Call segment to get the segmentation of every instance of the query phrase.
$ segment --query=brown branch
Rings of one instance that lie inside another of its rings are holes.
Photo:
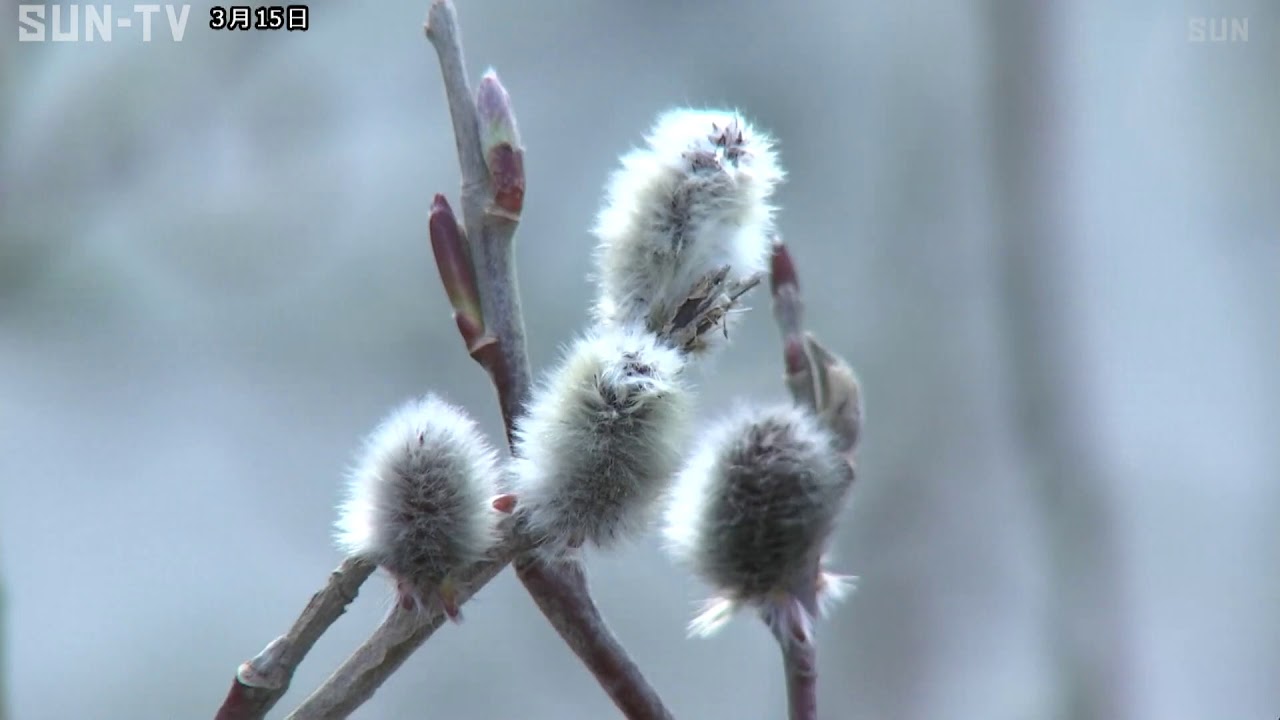
[[[531,373],[525,347],[524,326],[514,261],[513,237],[522,209],[525,187],[523,155],[509,97],[492,70],[483,77],[474,98],[468,86],[455,9],[447,0],[434,1],[424,30],[437,52],[452,119],[462,177],[463,230],[443,196],[435,196],[429,223],[433,254],[467,352],[487,371],[496,389],[509,443],[513,441],[513,427],[529,395]],[[661,720],[671,717],[605,623],[591,599],[580,567],[552,569],[535,561],[514,529],[492,559],[474,566],[460,578],[459,606],[519,556],[518,575],[548,620],[629,718]],[[314,720],[345,717],[371,696],[443,623],[443,615],[394,608],[365,643],[290,716],[290,720]]]
[[[803,302],[794,263],[787,248],[779,238],[775,238],[771,263],[770,287],[772,292],[774,316],[782,336],[785,371],[784,381],[795,402],[815,410],[820,408],[822,391],[807,342],[810,338],[803,329]],[[805,631],[800,611],[794,607],[774,624],[766,620],[781,649],[787,690],[788,716],[790,720],[817,720],[817,674],[816,651],[811,634]]]
[[[817,720],[817,666],[816,647],[805,627],[802,615],[798,612],[788,612],[784,621],[773,628],[784,662],[789,720]]]
[[[476,100],[469,87],[455,9],[448,0],[434,0],[424,29],[437,54],[453,125],[462,180],[461,205],[481,307],[484,333],[494,340],[500,360],[489,360],[484,363],[494,381],[509,441],[515,418],[520,415],[531,384],[531,371],[525,345],[525,331],[515,267],[513,239],[522,207],[524,193],[523,156],[508,97],[492,71],[482,79],[478,95],[486,115],[483,138]],[[489,158],[497,171],[491,175]]]
[[[415,650],[428,640],[445,622],[444,613],[430,613],[406,609],[398,603],[370,637],[298,708],[288,716],[288,720],[334,720],[347,717],[370,697],[403,663]],[[457,601],[460,606],[504,569],[510,561],[510,554],[505,551],[495,559],[474,565],[460,576]]]
[[[510,442],[514,422],[527,399],[530,373],[524,339],[524,328],[511,241],[522,210],[525,187],[522,148],[509,96],[492,70],[483,77],[473,101],[466,83],[465,69],[455,13],[449,2],[435,1],[427,25],[428,35],[437,50],[448,96],[463,177],[462,206],[467,234],[473,239],[471,248],[482,308],[484,340],[478,340],[459,324],[471,355],[487,369],[498,393]],[[548,620],[628,718],[670,718],[655,692],[608,628],[590,596],[581,568],[574,566],[547,567],[528,554],[518,561],[517,575]]]
[[[274,640],[257,656],[241,665],[222,705],[215,716],[215,720],[261,720],[286,691],[298,665],[323,633],[344,613],[346,608],[355,598],[361,585],[375,571],[375,565],[363,560],[347,559],[332,573],[326,586],[314,595],[287,634]]]
[[[851,471],[854,465],[854,451],[860,436],[863,412],[860,388],[851,368],[841,357],[831,352],[803,327],[803,300],[800,292],[797,272],[789,251],[781,239],[775,238],[771,261],[770,286],[772,291],[774,316],[782,337],[785,370],[784,381],[796,403],[811,408],[838,439]],[[787,611],[765,618],[782,651],[790,720],[817,720],[817,660],[814,634],[801,608],[792,605]],[[816,583],[803,591],[806,596],[802,607],[813,608]],[[822,572],[820,566],[814,565],[815,574]]]
[[[514,563],[517,575],[544,615],[592,673],[605,691],[627,718],[638,719],[670,720],[672,716],[608,627],[591,598],[584,572],[578,563],[547,564],[531,554],[525,554]]]
[[[486,139],[495,138],[494,128],[510,131],[494,143],[506,148],[491,148],[504,171],[502,205],[497,204],[484,149],[476,103],[469,88],[455,10],[448,0],[435,0],[430,7],[424,31],[437,53],[454,132],[462,181],[463,230],[444,196],[436,195],[429,222],[431,244],[442,283],[454,309],[454,318],[469,354],[486,370],[495,386],[508,440],[529,392],[531,372],[526,354],[522,313],[515,276],[513,239],[523,199],[523,178],[515,180],[508,176],[517,162],[524,167],[512,119],[505,127],[501,115],[506,94],[485,87]],[[369,698],[444,622],[444,613],[410,612],[396,606],[373,633],[290,717],[294,720],[344,717]],[[486,561],[473,566],[458,579],[457,605],[463,604],[509,564],[519,545],[513,536]],[[488,73],[481,84],[497,83],[496,77]]]

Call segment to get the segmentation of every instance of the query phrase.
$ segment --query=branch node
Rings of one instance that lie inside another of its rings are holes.
[[[287,675],[280,665],[280,660],[293,646],[286,636],[280,636],[267,645],[258,655],[240,665],[236,673],[236,680],[247,687],[274,690],[282,689],[288,680]]]

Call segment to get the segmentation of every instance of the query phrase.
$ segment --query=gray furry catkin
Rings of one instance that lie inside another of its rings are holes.
[[[392,412],[367,439],[362,455],[350,475],[347,497],[340,507],[336,541],[348,554],[374,561],[396,580],[402,599],[424,608],[439,608],[455,619],[458,615],[451,575],[466,564],[482,559],[499,538],[498,523],[501,516],[491,505],[498,492],[498,457],[476,425],[463,411],[432,395],[409,401]]]
[[[520,517],[527,532],[540,543],[545,558],[566,558],[571,550],[589,542],[602,548],[647,526],[680,461],[689,427],[692,399],[681,378],[686,361],[679,352],[659,342],[650,332],[599,325],[572,344],[558,366],[535,392],[526,414],[517,421],[512,477],[513,491],[519,499]]]
[[[593,313],[599,322],[644,327],[656,333],[675,316],[693,291],[719,270],[727,266],[726,287],[764,271],[768,257],[774,210],[769,201],[783,174],[768,136],[747,123],[735,111],[676,109],[661,115],[647,136],[645,146],[622,156],[620,168],[611,176],[594,231],[599,241],[596,253],[598,295]],[[709,333],[706,342],[714,341],[715,333]]]
[[[769,619],[772,613],[799,610],[807,623],[820,614],[823,603],[839,597],[846,588],[845,579],[822,571],[822,558],[853,479],[852,469],[838,451],[838,440],[806,410],[791,405],[741,411],[712,428],[678,475],[666,510],[665,533],[671,553],[714,588],[715,596],[689,626],[692,634],[707,635],[721,626],[741,605],[757,608]]]

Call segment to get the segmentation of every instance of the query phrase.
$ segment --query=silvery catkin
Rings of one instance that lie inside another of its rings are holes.
[[[711,429],[678,474],[666,511],[665,533],[671,553],[714,588],[715,596],[690,626],[691,633],[705,635],[720,627],[741,606],[754,607],[767,614],[784,606],[800,604],[808,621],[819,614],[822,603],[839,595],[845,587],[842,578],[822,571],[822,558],[853,479],[852,469],[838,450],[839,442],[808,410],[788,405],[741,410]]]
[[[612,175],[594,230],[599,242],[596,253],[598,295],[593,313],[599,322],[642,327],[656,333],[674,317],[697,286],[722,268],[729,268],[723,283],[729,287],[763,271],[769,256],[774,209],[769,200],[784,175],[769,138],[732,111],[675,109],[661,115],[647,136],[645,145],[621,157],[621,167]],[[696,349],[708,348],[717,335],[709,332]]]
[[[526,414],[517,421],[513,484],[525,528],[549,556],[561,556],[587,542],[604,547],[647,526],[680,461],[690,425],[691,396],[682,379],[686,360],[679,352],[659,342],[650,332],[599,325],[574,342],[544,383],[535,392]]]
[[[363,452],[350,475],[347,496],[340,508],[336,541],[347,553],[374,561],[396,580],[402,598],[425,608],[437,603],[451,617],[458,617],[451,576],[464,565],[482,559],[499,538],[498,523],[502,516],[491,505],[498,492],[499,470],[498,457],[476,425],[463,411],[430,394],[406,403],[394,410],[367,439]]]

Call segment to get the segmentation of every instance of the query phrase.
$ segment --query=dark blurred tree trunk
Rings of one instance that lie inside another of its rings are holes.
[[[1127,599],[1124,566],[1106,473],[1099,466],[1090,434],[1093,423],[1088,374],[1081,368],[1078,320],[1068,305],[1074,289],[1069,281],[1071,230],[1065,225],[1068,167],[1062,145],[1069,108],[1059,73],[1067,53],[1059,37],[1063,24],[1048,3],[990,2],[987,7],[991,114],[989,146],[992,152],[996,230],[995,250],[1008,363],[1015,438],[1022,453],[1033,496],[1038,502],[1049,562],[1047,622],[1054,684],[1053,717],[1059,720],[1116,720],[1130,716],[1130,633],[1125,617]]]

